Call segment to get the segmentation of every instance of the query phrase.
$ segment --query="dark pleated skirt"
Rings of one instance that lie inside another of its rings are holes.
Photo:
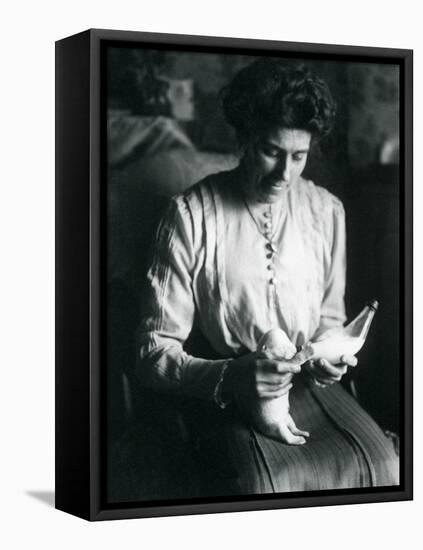
[[[399,462],[392,443],[373,420],[338,383],[324,389],[313,385],[298,376],[295,385],[290,394],[291,413],[298,427],[311,433],[305,445],[299,446],[288,445],[262,435],[249,426],[233,411],[226,411],[222,414],[202,418],[198,439],[201,465],[207,481],[204,487],[203,496],[226,496],[369,487],[396,486],[399,482]]]
[[[399,482],[399,462],[392,443],[373,420],[338,383],[324,389],[312,385],[298,375],[290,395],[291,413],[298,427],[312,433],[304,446],[293,446],[271,439],[257,432],[240,417],[235,408],[229,407],[223,411],[199,401],[190,400],[182,406],[180,402],[157,395],[150,395],[150,405],[146,407],[141,421],[128,430],[112,449],[108,463],[108,498],[110,502],[119,502],[218,497],[370,487],[396,486]]]

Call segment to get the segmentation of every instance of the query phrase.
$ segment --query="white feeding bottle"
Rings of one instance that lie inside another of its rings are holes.
[[[334,329],[327,337],[319,341],[306,344],[303,349],[309,349],[312,353],[311,359],[325,359],[333,364],[339,364],[343,355],[354,356],[362,347],[367,337],[373,319],[378,307],[378,302],[372,299],[365,307],[347,326],[338,329]]]

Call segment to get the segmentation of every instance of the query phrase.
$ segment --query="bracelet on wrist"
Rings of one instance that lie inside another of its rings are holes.
[[[228,359],[223,365],[221,370],[219,379],[215,387],[213,394],[213,399],[215,403],[218,407],[222,409],[226,408],[229,403],[230,403],[230,399],[225,399],[223,394],[225,375],[229,365],[232,359]]]

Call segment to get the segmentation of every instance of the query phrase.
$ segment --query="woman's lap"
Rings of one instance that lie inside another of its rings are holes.
[[[299,428],[309,430],[311,434],[304,446],[287,445],[264,436],[247,426],[234,409],[221,410],[191,400],[183,410],[182,415],[187,421],[187,433],[194,437],[182,438],[177,419],[177,407],[165,406],[166,400],[158,400],[156,405],[161,414],[143,414],[143,422],[130,430],[119,442],[110,462],[110,499],[115,502],[157,499],[230,496],[394,485],[398,484],[398,460],[391,442],[369,416],[339,384],[323,389],[308,387],[299,380],[290,394],[291,413]]]
[[[201,468],[208,482],[204,488],[205,496],[277,493],[281,492],[306,491],[394,485],[398,484],[398,460],[391,442],[371,418],[339,384],[323,389],[308,386],[300,381],[290,393],[291,413],[299,428],[310,431],[311,435],[304,446],[288,445],[264,436],[245,425],[235,412],[227,411],[207,424],[208,428],[201,430],[199,441]]]

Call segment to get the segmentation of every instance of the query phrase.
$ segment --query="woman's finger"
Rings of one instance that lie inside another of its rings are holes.
[[[289,361],[290,363],[295,364],[301,365],[307,361],[311,358],[314,352],[313,348],[310,346],[306,346],[294,355]]]
[[[292,364],[286,361],[277,360],[273,359],[259,358],[256,361],[257,366],[259,371],[266,373],[286,374],[289,373],[295,374],[301,372],[301,366],[298,364]]]
[[[341,378],[338,379],[330,378],[315,377],[314,380],[315,384],[320,387],[326,387],[326,386],[334,384],[335,382],[339,382]]]
[[[290,384],[289,385],[281,389],[271,391],[267,388],[263,386],[260,386],[257,390],[258,397],[263,398],[270,398],[272,399],[280,397],[287,394],[293,386],[294,385]]]
[[[313,378],[313,382],[315,386],[323,388],[326,388],[328,384],[327,384],[316,378]]]
[[[279,373],[280,374],[288,373],[297,374],[301,372],[301,365],[297,363],[291,363],[287,361],[275,361],[275,372]]]
[[[354,356],[347,355],[343,355],[341,358],[341,362],[346,365],[351,367],[355,367],[357,365],[358,361],[356,357]]]
[[[260,383],[279,386],[288,384],[292,380],[293,376],[291,373],[281,375],[270,373],[272,374],[262,373],[258,373],[256,379],[257,383]]]
[[[274,385],[262,383],[257,384],[256,389],[257,393],[259,394],[264,392],[265,393],[270,393],[274,394],[287,389],[288,388],[292,387],[292,383],[291,382],[287,382],[287,383],[280,385]]]
[[[287,380],[280,384],[269,384],[264,381],[258,382],[257,381],[256,387],[261,390],[268,391],[277,391],[285,388],[290,385],[292,385],[292,381],[291,380]]]
[[[343,364],[337,365],[333,365],[323,358],[315,362],[316,371],[322,373],[323,376],[332,378],[336,379],[340,379],[347,371],[349,365]]]
[[[270,350],[264,348],[260,350],[256,352],[255,351],[255,356],[260,359],[267,359],[271,360],[273,357],[272,352],[271,354]]]

